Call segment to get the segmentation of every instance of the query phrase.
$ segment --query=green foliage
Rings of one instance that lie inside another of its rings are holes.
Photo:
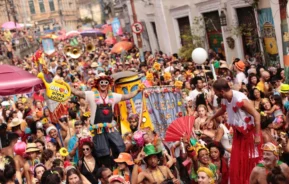
[[[193,50],[198,47],[204,47],[204,43],[205,41],[204,39],[205,27],[203,23],[203,18],[201,17],[195,17],[194,20],[193,24],[191,29],[186,29],[189,31],[187,31],[183,34],[181,36],[182,39],[184,44],[179,50],[179,56],[186,59],[190,58]]]

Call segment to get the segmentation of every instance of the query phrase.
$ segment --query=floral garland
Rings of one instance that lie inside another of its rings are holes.
[[[98,91],[99,90],[95,90],[94,92],[95,100],[96,104],[102,104],[102,102],[100,100],[100,95]],[[112,91],[110,90],[108,91],[108,95],[109,101],[108,99],[108,104],[112,104],[113,102],[113,98]]]
[[[115,127],[116,125],[116,121],[112,121],[111,123],[105,123],[107,122],[102,123],[98,123],[91,126],[90,127],[90,131],[96,130],[97,134],[100,134],[106,132],[114,132]]]

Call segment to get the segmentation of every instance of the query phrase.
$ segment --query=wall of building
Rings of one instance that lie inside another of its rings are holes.
[[[177,19],[188,15],[190,24],[192,27],[194,17],[201,16],[206,13],[218,10],[219,16],[223,10],[227,20],[227,26],[221,26],[221,32],[227,60],[230,63],[236,57],[243,59],[245,54],[243,48],[243,43],[241,35],[233,33],[233,29],[239,26],[237,12],[238,8],[248,7],[252,6],[243,0],[184,0],[180,1],[172,0],[146,0],[142,1],[134,1],[138,19],[138,21],[145,22],[149,38],[149,43],[144,43],[144,47],[149,44],[151,51],[160,50],[168,54],[177,53],[181,47],[180,31]],[[280,27],[280,21],[279,0],[260,0],[259,2],[258,9],[262,9],[271,8],[273,16],[279,55],[282,55],[282,35]],[[230,49],[225,38],[232,37],[235,43],[235,47]],[[129,1],[125,4],[128,6],[128,14],[131,24],[133,19]],[[259,22],[258,11],[254,12],[256,22],[258,28]],[[155,22],[158,39],[157,41],[153,28],[152,22]],[[205,45],[206,49],[209,49],[208,41],[204,32],[203,35],[206,43]],[[264,52],[264,47],[262,42],[261,45],[261,52]],[[280,63],[283,64],[282,58],[280,56]],[[259,36],[261,36],[260,27],[259,28]]]

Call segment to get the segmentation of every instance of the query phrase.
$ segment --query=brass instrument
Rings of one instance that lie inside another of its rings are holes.
[[[69,56],[72,49],[72,46],[68,45],[66,45],[63,50],[65,55]]]
[[[86,46],[86,51],[89,52],[95,51],[96,48],[95,47],[92,43],[88,43]]]
[[[70,52],[69,56],[74,59],[75,59],[79,58],[82,54],[82,52],[80,48],[78,47],[73,47]]]

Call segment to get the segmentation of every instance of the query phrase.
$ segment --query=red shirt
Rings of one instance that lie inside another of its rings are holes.
[[[44,98],[42,94],[40,92],[39,94],[35,93],[34,92],[33,97],[34,101],[37,101],[44,102]]]

